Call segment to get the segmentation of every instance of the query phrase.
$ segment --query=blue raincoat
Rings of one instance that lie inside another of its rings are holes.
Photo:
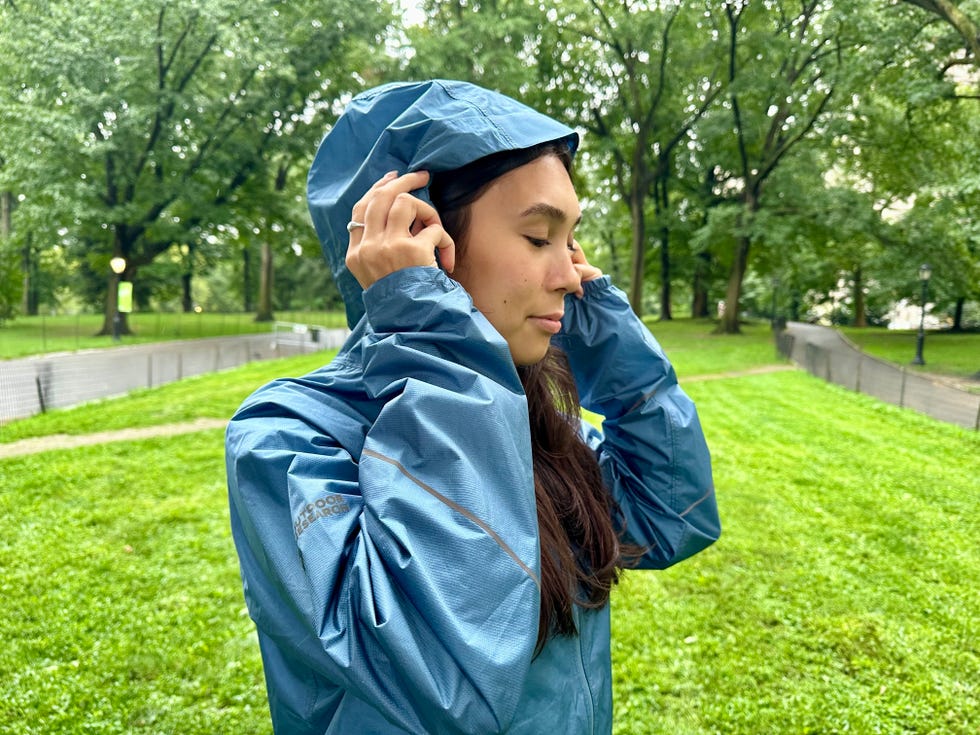
[[[250,614],[257,627],[275,732],[293,735],[611,733],[612,717],[609,610],[574,609],[577,637],[555,636],[534,656],[539,610],[539,550],[527,404],[507,345],[459,285],[436,267],[415,267],[392,273],[363,292],[343,265],[351,207],[388,170],[449,170],[493,152],[562,138],[577,143],[574,131],[506,97],[458,82],[387,85],[359,96],[323,142],[310,174],[309,201],[317,231],[344,295],[353,331],[333,362],[302,378],[276,380],[247,398],[227,430],[227,464],[232,527]],[[675,373],[654,338],[632,313],[623,294],[604,277],[584,284],[584,298],[568,297],[561,331],[553,340],[568,354],[583,406],[604,416],[601,432],[583,422],[583,437],[597,454],[604,479],[626,518],[629,540],[650,548],[639,566],[661,569],[701,550],[718,538],[719,528],[708,453],[694,406],[677,384]]]

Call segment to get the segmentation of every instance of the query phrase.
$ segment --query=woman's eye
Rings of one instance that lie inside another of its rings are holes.
[[[549,240],[545,238],[539,238],[531,236],[525,236],[530,243],[536,247],[544,247],[550,244]]]

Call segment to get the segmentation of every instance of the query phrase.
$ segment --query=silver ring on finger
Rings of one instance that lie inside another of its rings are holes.
[[[365,228],[365,223],[360,222],[355,220],[351,220],[346,226],[348,233],[353,233],[354,230],[360,228]]]

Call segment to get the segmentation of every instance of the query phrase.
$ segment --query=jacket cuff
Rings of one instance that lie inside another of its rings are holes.
[[[446,317],[451,314],[468,317],[473,308],[471,299],[464,289],[438,268],[430,266],[415,266],[396,271],[377,281],[362,293],[362,298],[368,320],[375,332],[382,333],[413,331],[436,331],[457,320]]]

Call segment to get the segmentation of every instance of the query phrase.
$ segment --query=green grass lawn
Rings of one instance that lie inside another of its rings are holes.
[[[980,726],[980,505],[976,473],[980,435],[886,405],[795,371],[687,384],[698,404],[714,460],[724,537],[705,553],[664,572],[630,572],[613,596],[616,735],[692,735],[752,733],[898,733],[975,734]],[[270,729],[256,639],[244,608],[228,526],[221,430],[169,438],[115,443],[0,460],[0,734],[269,733]],[[323,354],[252,365],[86,406],[5,425],[3,441],[70,430],[86,431],[229,414],[247,392],[274,376],[306,372],[324,359]],[[773,352],[767,336],[712,337],[692,324],[652,325],[682,376],[745,369]]]
[[[48,352],[67,351],[115,346],[111,336],[95,336],[102,326],[103,318],[101,314],[81,314],[77,315],[21,317],[0,326],[0,360]],[[143,313],[135,312],[129,315],[129,324],[133,334],[122,336],[120,344],[133,344],[169,340],[202,338],[238,334],[269,332],[273,326],[269,323],[256,323],[251,313],[171,313],[163,312]],[[275,312],[276,320],[314,324],[331,328],[346,326],[345,316],[338,312]]]
[[[768,322],[751,322],[742,325],[742,333],[738,335],[726,335],[714,334],[717,321],[705,319],[683,319],[661,322],[647,319],[646,323],[672,361],[681,380],[686,376],[713,374],[743,370],[786,361],[776,353],[771,329]]]
[[[976,733],[980,724],[980,522],[980,496],[976,470],[980,452],[980,435],[875,401],[797,372],[691,384],[688,389],[698,403],[712,452],[723,527],[723,539],[702,555],[659,574],[633,572],[615,595],[614,650],[618,735],[734,733]]]
[[[932,331],[925,334],[923,354],[925,366],[910,366],[919,370],[957,377],[980,379],[980,332],[966,333],[957,333],[946,331]],[[842,333],[869,354],[908,367],[916,354],[916,330],[890,330],[878,328],[841,328]]]

